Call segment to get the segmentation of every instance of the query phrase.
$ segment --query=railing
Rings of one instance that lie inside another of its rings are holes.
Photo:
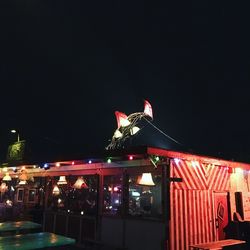
[[[65,212],[44,211],[44,215],[43,226],[43,230],[47,232],[51,232],[62,235],[67,236],[71,238],[74,238],[78,244],[82,244],[87,241],[96,241],[97,232],[96,225],[96,218],[94,217],[81,215],[77,215]]]

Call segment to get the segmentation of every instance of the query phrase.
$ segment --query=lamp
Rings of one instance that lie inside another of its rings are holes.
[[[19,180],[21,181],[17,184],[22,185],[26,185],[27,183],[27,181],[25,180]]]
[[[133,127],[132,127],[130,131],[131,135],[135,135],[140,129],[139,127],[135,126]]]
[[[154,184],[151,173],[143,173],[141,178],[138,180],[138,184],[140,185],[149,186],[155,186],[155,182]]]
[[[66,185],[67,184],[66,177],[64,176],[60,176],[58,181],[57,184],[58,185]]]
[[[3,181],[11,181],[12,179],[8,172],[7,172],[3,178]]]
[[[117,129],[114,134],[114,138],[120,138],[124,135]]]
[[[3,193],[7,191],[8,189],[8,185],[7,187],[6,183],[2,182],[0,188],[0,192]]]
[[[57,185],[55,185],[52,191],[52,194],[55,195],[59,195],[60,193],[60,191]]]
[[[20,137],[18,132],[14,129],[13,130],[12,128],[11,133],[17,133],[17,141],[19,142],[20,141]]]
[[[75,189],[88,188],[87,184],[86,183],[82,177],[78,177],[78,178],[73,186]]]

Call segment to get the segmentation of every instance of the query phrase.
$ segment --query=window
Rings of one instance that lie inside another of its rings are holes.
[[[160,217],[162,214],[162,196],[161,175],[156,173],[148,173],[148,176],[152,178],[153,183],[150,184],[153,186],[147,185],[139,185],[143,173],[142,172],[138,174],[134,174],[129,176],[129,204],[128,208],[129,208],[128,214],[132,216],[155,217]]]
[[[58,184],[59,177],[57,177],[52,180],[51,191],[48,203],[48,207],[54,210],[61,210],[66,211],[70,213],[85,215],[97,215],[97,205],[98,175],[86,175],[84,176],[66,176],[66,183],[62,184]]]
[[[23,202],[24,194],[24,188],[18,188],[17,193],[17,202]]]
[[[36,194],[36,189],[29,189],[28,196],[28,202],[33,203],[35,202]]]
[[[121,174],[116,176],[104,176],[103,196],[103,212],[104,214],[115,215],[119,215],[121,214],[122,200],[122,178]]]

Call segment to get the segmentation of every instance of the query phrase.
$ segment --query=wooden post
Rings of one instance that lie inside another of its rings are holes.
[[[165,236],[163,249],[166,250],[170,249],[169,242],[169,229],[170,209],[170,164],[171,166],[169,157],[166,159],[166,163],[162,165],[162,199],[163,203],[162,205],[163,217],[165,228]]]

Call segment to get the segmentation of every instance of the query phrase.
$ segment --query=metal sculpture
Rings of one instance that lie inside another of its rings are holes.
[[[144,100],[144,110],[143,112],[139,112],[133,113],[127,116],[127,115],[121,112],[117,111],[115,113],[117,121],[117,128],[114,133],[110,143],[106,148],[108,150],[112,150],[120,148],[123,146],[125,141],[132,136],[133,136],[139,132],[141,128],[139,127],[139,123],[143,118],[147,121],[149,122],[153,120],[153,116],[152,107],[150,103],[146,100]]]

